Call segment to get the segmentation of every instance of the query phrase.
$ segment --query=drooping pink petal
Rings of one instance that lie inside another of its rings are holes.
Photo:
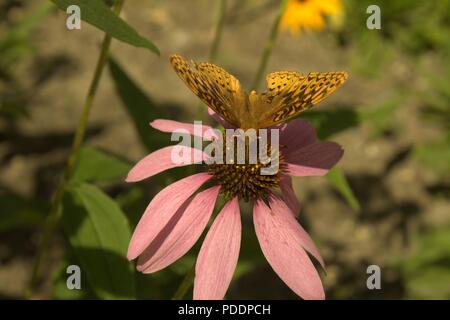
[[[325,270],[325,264],[317,248],[312,240],[309,235],[292,215],[289,208],[285,202],[278,198],[273,195],[269,200],[269,205],[272,212],[279,220],[285,227],[290,229],[293,236],[295,236],[299,244],[312,255],[321,265]]]
[[[169,133],[178,131],[185,131],[192,135],[202,137],[211,140],[218,137],[214,133],[214,129],[209,126],[201,124],[194,124],[186,123],[170,120],[158,119],[151,122],[150,125],[154,128],[160,131],[165,132],[169,132]]]
[[[287,156],[292,153],[317,141],[316,133],[314,128],[311,124],[306,121],[299,119],[294,119],[286,124],[282,125],[280,131],[280,143],[283,147],[282,151],[285,156]]]
[[[254,206],[254,211],[253,215],[256,234],[262,250],[267,260],[273,269],[278,275],[296,294],[305,299],[324,299],[325,295],[319,275],[304,249],[299,242],[299,236],[294,234],[291,228],[279,214],[271,211],[262,200],[256,200]],[[287,214],[293,218],[292,213]]]
[[[193,297],[198,300],[213,299],[223,299],[231,281],[238,259],[241,236],[241,224],[239,206],[237,198],[234,198],[227,203],[216,218],[203,243],[196,263],[195,272],[194,290]]]
[[[131,169],[126,178],[126,182],[136,182],[150,177],[171,168],[189,165],[196,163],[201,163],[206,157],[203,151],[194,148],[178,145],[174,146],[169,146],[158,150],[148,155],[141,160]]]
[[[194,175],[189,176],[171,184],[158,193],[149,204],[139,222],[132,236],[128,249],[127,258],[131,261],[141,254],[156,237],[167,224],[177,211],[190,196],[203,184],[213,177],[206,173],[199,173]]]
[[[288,174],[296,176],[320,176],[325,174],[339,161],[343,154],[343,150],[341,146],[336,143],[327,141],[316,142],[298,150],[286,156],[285,160],[287,163],[287,170]]]
[[[213,211],[214,206],[221,186],[214,186],[197,194],[186,206],[183,205],[162,230],[155,239],[144,251],[139,257],[137,269],[142,272],[146,273],[150,273],[158,271],[173,263],[189,251],[201,235],[208,222]]]
[[[300,204],[294,192],[292,182],[292,178],[288,176],[282,176],[281,180],[280,181],[280,187],[282,194],[283,199],[284,201],[289,207],[294,215],[298,217],[300,209]]]
[[[215,111],[208,107],[208,114],[217,122],[225,128],[235,128],[235,126],[231,124],[227,121],[221,116],[215,112]]]

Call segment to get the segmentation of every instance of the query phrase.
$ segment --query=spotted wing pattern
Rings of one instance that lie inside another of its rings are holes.
[[[223,69],[211,63],[198,63],[194,61],[189,62],[179,55],[171,55],[170,62],[179,76],[192,91],[195,94],[207,105],[226,120],[239,128],[240,122],[240,118],[246,103],[245,92],[241,90],[240,84],[238,80]]]
[[[266,110],[262,110],[258,122],[258,127],[267,127],[284,122],[296,116],[300,113],[309,109],[331,94],[345,82],[348,76],[346,72],[328,72],[324,73],[316,72],[309,73],[305,78],[301,74],[293,72],[284,72],[274,75],[270,74],[267,79],[268,81],[268,91],[262,94],[270,105]]]
[[[286,71],[280,71],[278,72],[274,72],[270,73],[266,76],[267,90],[263,95],[266,95],[270,101],[288,87],[289,87],[294,83],[304,80],[304,75],[298,72]]]

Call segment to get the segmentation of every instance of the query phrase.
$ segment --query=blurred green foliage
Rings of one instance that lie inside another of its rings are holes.
[[[141,141],[149,151],[156,150],[166,145],[168,140],[168,134],[162,133],[150,127],[150,122],[156,119],[164,119],[169,117],[166,111],[155,104],[151,99],[126,73],[116,60],[110,57],[109,64],[110,71],[118,94],[135,127]]]
[[[429,143],[425,144],[420,144],[415,146],[414,154],[419,161],[428,168],[430,168],[445,176],[449,176],[450,172],[450,135],[437,141],[433,141]]]
[[[24,197],[10,193],[0,193],[0,206],[1,212],[0,229],[0,233],[3,232],[18,229],[22,229],[35,227],[43,221],[49,209],[49,205],[46,202],[34,199],[28,199]]]
[[[407,298],[412,299],[450,299],[450,227],[446,227],[430,231],[415,237],[413,244],[414,248],[413,252],[404,258],[400,263],[401,270],[406,289]]]
[[[422,114],[424,119],[424,123],[430,126],[440,128],[444,133],[444,135],[434,140],[419,144],[415,146],[415,155],[418,160],[426,166],[448,177],[450,173],[450,79],[448,75],[450,74],[450,46],[446,46],[437,58],[440,64],[441,74],[436,74],[428,70],[423,71],[424,76],[428,83],[427,89],[418,93],[420,99],[422,104]]]
[[[339,191],[354,210],[360,210],[360,205],[349,184],[343,173],[340,169],[335,167],[330,170],[327,175],[328,178],[331,182]]]
[[[34,52],[30,38],[32,33],[40,24],[47,15],[52,7],[52,6],[49,2],[45,2],[37,7],[33,13],[28,17],[24,19],[19,23],[15,24],[7,33],[0,37],[0,79],[11,79],[11,72],[13,71],[15,63],[24,58],[30,55]]]
[[[450,32],[450,0],[432,0],[424,2],[419,2],[412,0],[380,0],[375,2],[370,0],[348,0],[344,2],[346,14],[345,22],[339,36],[340,40],[346,44],[352,44],[369,35],[375,35],[381,44],[399,45],[407,52],[416,55],[428,50],[439,49],[444,46],[448,46],[448,35]],[[382,23],[380,32],[367,32],[366,23],[367,16],[366,7],[374,4],[378,5],[381,10]],[[364,49],[372,50],[372,46],[368,46]],[[388,47],[384,46],[385,49],[392,50]]]
[[[21,118],[28,116],[27,103],[27,98],[23,88],[22,79],[18,79],[17,70],[17,65],[33,55],[35,48],[30,40],[33,32],[37,29],[45,18],[46,18],[52,7],[51,3],[45,2],[35,6],[35,10],[28,16],[19,22],[11,23],[11,27],[7,32],[0,35],[0,119],[14,119]]]

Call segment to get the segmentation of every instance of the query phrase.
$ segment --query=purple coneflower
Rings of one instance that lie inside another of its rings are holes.
[[[343,149],[334,142],[318,141],[313,127],[303,120],[297,119],[279,126],[280,154],[280,166],[277,175],[259,176],[259,164],[219,164],[205,165],[205,172],[195,174],[182,179],[166,187],[155,196],[146,209],[135,230],[129,245],[127,257],[131,260],[138,258],[137,269],[144,273],[152,273],[167,267],[188,252],[200,237],[212,215],[219,193],[224,192],[229,200],[215,218],[201,247],[195,266],[194,299],[221,299],[225,296],[238,261],[241,237],[241,221],[238,199],[253,201],[253,219],[255,230],[262,252],[275,272],[296,294],[305,299],[325,299],[325,294],[319,275],[307,253],[310,253],[324,268],[324,262],[312,240],[296,219],[300,207],[293,190],[291,176],[322,176],[343,156]],[[152,153],[138,162],[127,176],[126,182],[136,182],[177,166],[193,164],[206,157],[203,151],[189,147],[169,146]],[[175,132],[182,129],[196,135],[194,125],[168,120],[156,120],[150,124],[156,129],[166,132]],[[192,153],[191,161],[173,163],[172,156],[175,147],[179,151]],[[227,128],[233,127],[210,110],[212,116]],[[204,125],[201,131],[202,136],[212,128]]]

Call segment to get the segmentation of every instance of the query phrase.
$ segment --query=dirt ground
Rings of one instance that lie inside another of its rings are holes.
[[[419,112],[420,104],[413,94],[407,94],[395,112],[393,129],[374,135],[373,123],[369,121],[330,137],[344,147],[345,153],[338,166],[344,170],[361,205],[361,210],[353,210],[324,178],[312,177],[295,179],[295,191],[302,204],[300,220],[317,244],[327,264],[326,274],[323,278],[328,298],[404,298],[405,294],[401,276],[395,266],[399,259],[414,250],[412,239],[418,232],[450,224],[450,202],[448,197],[436,198],[433,187],[442,183],[439,175],[417,163],[410,153],[414,145],[440,135],[440,130],[424,125]],[[28,100],[30,117],[15,124],[21,134],[13,144],[1,143],[0,188],[24,196],[35,196],[45,200],[50,198],[60,173],[97,59],[102,33],[84,22],[81,30],[68,31],[65,27],[65,15],[54,10],[31,37],[36,50],[33,57],[21,63],[16,71]],[[148,51],[112,41],[111,53],[125,70],[158,105],[183,111],[171,113],[179,120],[194,121],[198,100],[179,80],[168,62],[168,55],[175,52],[197,60],[206,60],[213,35],[213,26],[217,9],[213,1],[143,1],[133,0],[126,3],[121,16],[143,35],[153,40],[162,51],[159,58]],[[423,89],[425,85],[414,74],[415,62],[398,52],[380,71],[381,76],[371,78],[352,71],[352,48],[341,47],[330,33],[303,34],[296,38],[286,33],[281,33],[266,71],[286,70],[315,71],[347,70],[350,74],[349,83],[320,105],[321,111],[344,107],[372,110],[407,87],[410,92]],[[114,88],[109,72],[105,70],[93,107],[87,143],[117,153],[134,162],[144,156],[145,152]],[[237,11],[227,20],[216,63],[233,73],[247,89],[257,68],[257,62],[276,12],[270,7],[255,14],[254,19],[243,19]],[[30,271],[39,230],[0,234],[0,297],[11,298],[22,297]],[[295,298],[266,264],[233,283],[228,298]],[[380,265],[383,273],[382,291],[366,289],[367,265]],[[57,234],[53,241],[47,273],[52,272],[63,254],[61,234]],[[49,298],[51,279],[46,279],[42,286],[42,298]],[[13,14],[26,16],[34,6],[31,2]],[[263,290],[252,290],[262,277],[266,278]],[[439,72],[431,56],[428,63]]]

